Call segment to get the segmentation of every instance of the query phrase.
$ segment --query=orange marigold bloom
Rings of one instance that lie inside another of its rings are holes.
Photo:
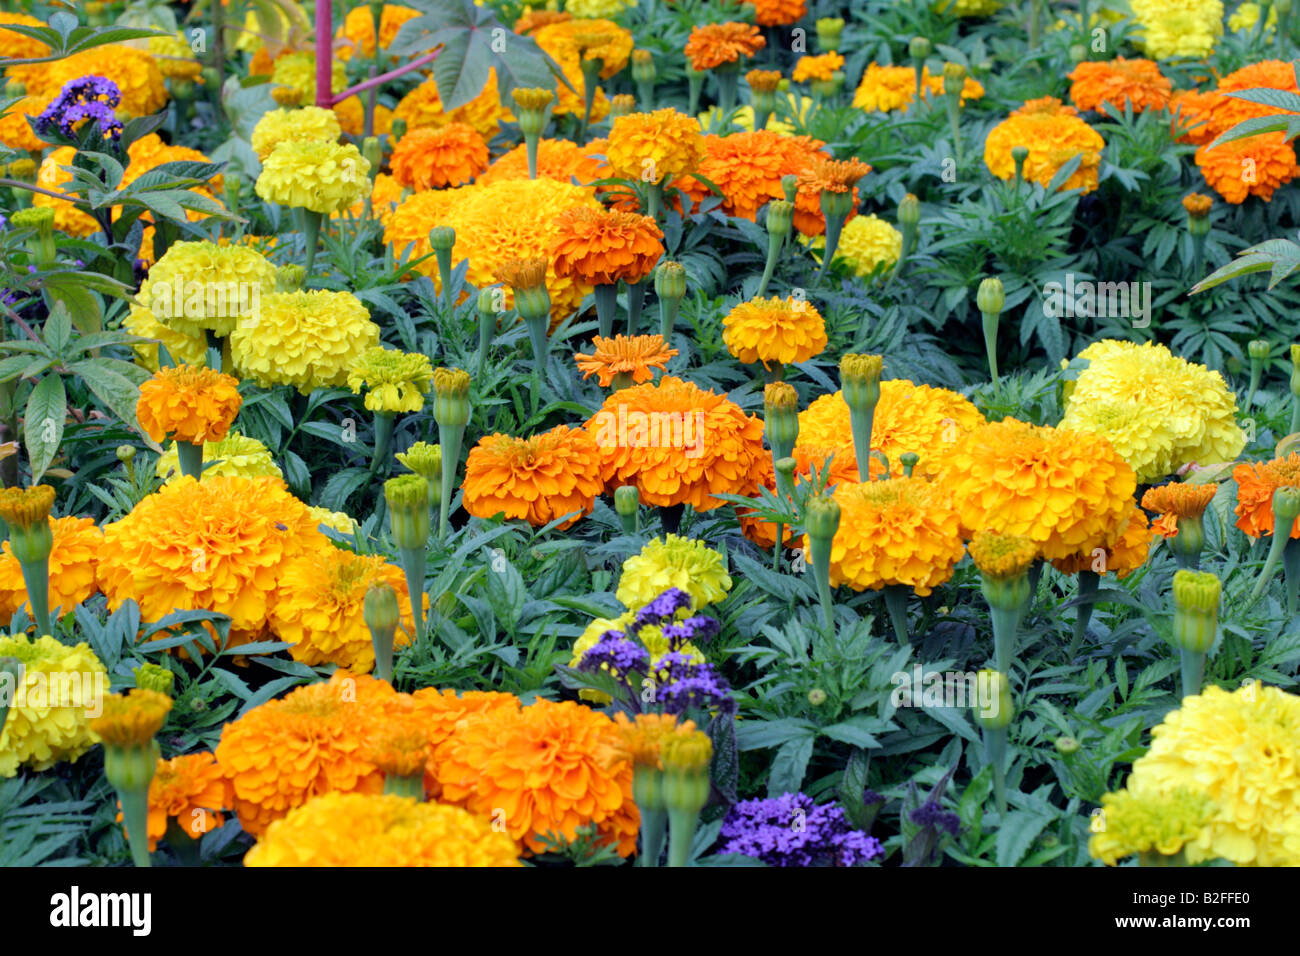
[[[602,161],[595,158],[590,144],[585,148],[566,139],[540,139],[538,144],[537,175],[565,183],[576,180],[579,185],[586,185],[602,177]],[[480,185],[505,180],[529,179],[526,145],[522,144],[492,162],[476,180]]]
[[[65,516],[49,519],[54,542],[49,558],[49,605],[51,612],[71,613],[77,605],[82,604],[98,591],[97,566],[104,539],[93,519],[86,517]],[[20,564],[14,555],[9,541],[4,541],[0,555],[0,619],[7,627],[16,611],[24,607],[31,616],[26,587]]]
[[[39,118],[48,102],[43,98],[34,96],[25,96],[9,108],[0,119],[0,143],[12,149],[33,152],[41,152],[47,147],[46,143],[36,136],[26,117]],[[0,31],[1,35],[8,31]]]
[[[1167,484],[1151,488],[1144,493],[1141,504],[1143,508],[1165,515],[1172,515],[1176,517],[1201,517],[1218,490],[1217,483],[1191,484],[1180,482],[1172,482]]]
[[[503,514],[508,518],[522,518],[537,528],[574,511],[581,513],[558,526],[565,529],[593,510],[595,497],[602,492],[601,452],[589,434],[581,429],[560,425],[550,431],[525,439],[499,434],[484,437],[469,453],[463,487],[463,505],[470,514],[487,519]]]
[[[761,35],[757,26],[737,22],[697,25],[691,32],[684,51],[695,71],[706,71],[728,64],[739,63],[741,57],[751,57],[766,45],[766,39]]]
[[[385,682],[337,669],[328,681],[297,688],[281,699],[259,705],[225,726],[214,755],[233,789],[232,807],[245,831],[257,837],[272,823],[319,793],[334,792],[380,793],[384,775],[365,757],[366,744],[377,727],[382,725],[388,703],[397,693]]]
[[[857,182],[871,170],[871,166],[853,158],[848,160],[840,161],[827,159],[815,162],[810,169],[801,179],[801,185],[804,180],[819,192],[848,193]]]
[[[807,6],[805,0],[749,0],[756,9],[755,22],[762,26],[786,26],[794,24],[807,14]]]
[[[1176,135],[1179,142],[1188,142],[1199,146],[1211,142],[1217,135],[1212,124],[1213,110],[1220,97],[1216,92],[1201,92],[1194,90],[1184,90],[1173,93],[1167,105],[1169,110],[1175,117],[1172,123],[1172,132]]]
[[[237,390],[238,381],[231,376],[203,367],[181,365],[161,369],[141,385],[136,412],[140,426],[153,440],[161,442],[170,437],[179,442],[198,444],[220,441],[225,437],[242,404],[242,399]]]
[[[541,9],[533,10],[525,6],[525,10],[514,24],[513,31],[520,35],[526,35],[545,26],[555,23],[561,23],[572,19],[572,15],[566,12]]]
[[[631,113],[613,120],[604,153],[612,177],[639,180],[647,171],[659,177],[658,181],[694,172],[702,157],[703,141],[699,120],[671,108],[664,108],[647,113]]]
[[[434,756],[438,747],[455,733],[461,721],[469,717],[518,712],[522,705],[520,700],[512,694],[488,691],[468,691],[459,693],[455,690],[429,687],[418,690],[409,696],[409,706],[417,715],[428,736],[430,744],[430,757],[426,765],[425,786],[430,799],[438,797],[441,791]],[[407,706],[408,695],[400,695],[395,703],[390,703],[388,709]]]
[[[500,132],[500,122],[512,122],[514,118],[500,98],[495,68],[489,68],[487,81],[479,95],[469,102],[448,112],[443,108],[434,76],[430,75],[425,81],[405,95],[393,110],[392,119],[400,119],[407,123],[408,129],[444,125],[457,122],[471,126],[486,140],[490,140]]]
[[[627,336],[620,334],[610,338],[595,336],[593,340],[594,350],[592,354],[575,353],[575,361],[585,380],[597,374],[600,387],[609,387],[618,375],[630,376],[632,384],[648,383],[653,377],[655,368],[665,372],[667,362],[678,354],[678,350],[668,347],[661,335]]]
[[[22,13],[0,12],[0,59],[25,59],[42,57],[50,54],[50,47],[41,41],[2,27],[6,24],[14,24],[35,27],[47,27],[44,21]],[[34,67],[39,68],[48,64],[32,64],[28,68]]]
[[[1274,534],[1274,518],[1272,504],[1274,491],[1282,487],[1300,488],[1300,453],[1292,453],[1287,458],[1255,463],[1241,463],[1234,468],[1233,477],[1237,484],[1236,526],[1250,536],[1256,538]],[[1296,522],[1291,534],[1291,538],[1300,538],[1300,522]]]
[[[902,474],[900,458],[907,451],[921,456],[913,475],[931,477],[938,473],[940,450],[986,422],[984,417],[972,403],[959,393],[899,379],[882,381],[880,398],[876,406],[872,430],[872,448],[889,458],[890,474],[896,477]],[[857,460],[852,439],[850,410],[840,391],[817,398],[799,416],[799,431],[795,454],[801,474],[806,474],[808,464],[814,464],[820,469],[833,452],[832,477],[848,476],[847,480],[857,481]],[[870,467],[873,476],[884,474],[884,465],[873,457]]]
[[[434,757],[443,800],[488,817],[502,810],[506,831],[530,853],[546,849],[541,837],[549,833],[574,840],[579,827],[595,824],[598,834],[626,857],[635,851],[640,816],[631,795],[632,763],[625,759],[611,759],[619,744],[618,728],[608,717],[572,701],[557,703],[542,699],[513,713],[505,710],[464,718],[451,738],[438,747]]]
[[[1158,516],[1151,524],[1152,531],[1158,534],[1165,539],[1173,538],[1178,534],[1177,524],[1177,516],[1172,513],[1166,513]]]
[[[679,723],[677,716],[672,714],[642,713],[630,718],[620,710],[614,718],[619,734],[619,753],[638,766],[647,766],[662,769],[661,750],[663,743],[668,737],[679,734],[688,735],[695,732],[696,726],[693,721],[686,720]]]
[[[789,137],[771,130],[760,130],[721,136],[707,136],[704,140],[704,153],[698,165],[698,173],[719,188],[725,198],[721,208],[726,214],[756,221],[758,212],[769,201],[783,199],[782,177],[792,174],[797,176],[810,172],[815,163],[830,158],[823,142],[807,136]],[[795,225],[801,232],[824,231],[824,218],[820,209],[820,192],[814,186],[801,186],[796,202]],[[686,190],[697,204],[711,193],[701,182]]]
[[[664,252],[663,234],[653,218],[633,213],[594,209],[587,206],[574,206],[556,218],[556,229],[550,250],[557,276],[572,278],[591,285],[612,285],[621,279],[631,284],[640,282],[650,274]]]
[[[1070,99],[1079,109],[1101,111],[1103,103],[1109,103],[1122,112],[1127,101],[1135,112],[1164,108],[1169,102],[1173,85],[1160,72],[1155,62],[1147,59],[1128,59],[1119,57],[1106,62],[1086,61],[1079,63],[1069,75],[1071,80]]]
[[[792,74],[792,79],[796,82],[825,81],[831,80],[836,72],[841,69],[845,61],[843,56],[836,52],[832,52],[816,56],[810,55],[802,56],[797,63]]]
[[[949,491],[941,484],[917,477],[838,485],[832,495],[841,508],[841,523],[832,543],[830,566],[831,586],[848,585],[855,590],[880,589],[890,584],[912,587],[923,597],[950,577],[954,566],[964,553],[960,521]],[[803,544],[807,554],[810,543],[806,535]]]
[[[155,851],[158,840],[163,839],[172,819],[191,838],[196,840],[204,834],[220,827],[225,822],[219,811],[228,808],[232,800],[231,788],[213,754],[209,752],[199,752],[167,760],[159,759],[148,792],[147,832],[150,852]],[[123,818],[119,811],[118,820]]]
[[[1300,95],[1292,63],[1280,60],[1267,60],[1248,65],[1225,76],[1219,83],[1210,108],[1210,126],[1214,137],[1247,119],[1283,114],[1287,111],[1269,105],[1222,95],[1226,93],[1258,88],[1280,90]]]
[[[1104,545],[1099,545],[1087,552],[1081,552],[1063,559],[1052,560],[1053,566],[1063,573],[1072,574],[1090,570],[1100,574],[1115,573],[1116,577],[1122,579],[1144,564],[1148,556],[1152,541],[1158,531],[1152,528],[1145,513],[1135,506]]]
[[[1104,544],[1111,531],[1131,509],[1137,479],[1133,470],[1116,452],[1108,440],[1092,433],[1036,426],[1009,418],[980,426],[938,450],[939,470],[935,480],[950,487],[966,533],[987,527],[1027,537],[1039,544],[1045,559],[1066,558]]]
[[[488,166],[488,148],[482,137],[466,123],[452,122],[440,126],[417,128],[409,131],[394,147],[390,159],[391,174],[400,186],[423,190],[462,185],[475,179]]]
[[[1078,168],[1061,187],[1065,189],[1082,188],[1085,193],[1096,189],[1101,152],[1105,145],[1103,138],[1076,114],[1074,110],[1049,97],[1028,102],[991,130],[985,142],[984,160],[991,173],[1008,181],[1015,175],[1015,164],[1011,154],[1015,146],[1024,146],[1030,151],[1022,169],[1025,179],[1046,186],[1062,166],[1076,156],[1083,156]]]
[[[281,572],[267,622],[274,635],[290,644],[291,657],[310,665],[333,664],[364,674],[374,670],[373,640],[363,618],[364,595],[373,584],[387,583],[396,591],[400,616],[394,643],[400,648],[409,644],[414,631],[410,596],[403,571],[377,555],[360,555],[331,545],[313,550],[287,562]],[[428,603],[427,595],[421,595],[425,607]]]
[[[806,299],[772,297],[755,299],[737,304],[723,319],[723,340],[731,354],[744,363],[762,362],[766,369],[771,363],[788,364],[805,361],[821,353],[827,344],[824,318]]]
[[[1196,151],[1195,160],[1208,185],[1221,195],[1226,202],[1239,205],[1249,196],[1256,196],[1268,201],[1278,187],[1294,179],[1300,172],[1294,147],[1279,132],[1258,135],[1221,144],[1213,149],[1203,145]]]
[[[725,504],[716,494],[744,494],[751,485],[758,458],[769,457],[763,445],[763,423],[757,416],[750,416],[726,398],[675,377],[664,375],[655,383],[637,385],[614,392],[585,426],[594,436],[602,457],[602,476],[609,490],[629,483],[638,487],[641,503],[663,507],[687,502],[697,511],[710,510]]]
[[[128,515],[106,526],[98,570],[99,583],[112,610],[134,598],[145,621],[157,621],[177,610],[208,610],[230,615],[234,631],[257,634],[263,630],[284,563],[299,554],[330,546],[304,504],[289,494],[282,479],[271,477],[249,478],[214,476],[198,481],[185,475],[144,498]]]
[[[774,548],[777,532],[776,524],[758,517],[750,507],[738,506],[736,512],[742,534],[764,551]],[[775,480],[775,471],[770,454],[756,461],[753,484],[742,493],[751,498],[759,498],[759,488],[765,488],[774,494],[777,490]],[[790,545],[797,536],[792,526],[784,526],[782,530],[783,536],[783,545]],[[852,476],[844,477],[837,463],[830,480],[833,484],[840,480],[856,481],[856,471]],[[808,474],[807,463],[801,462],[795,481]]]

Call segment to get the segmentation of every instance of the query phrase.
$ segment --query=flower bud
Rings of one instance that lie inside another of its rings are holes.
[[[791,233],[794,204],[784,200],[777,200],[769,203],[767,209],[766,227],[770,235],[783,238]]]
[[[931,41],[927,37],[921,36],[914,36],[909,42],[909,55],[914,60],[923,61],[931,55],[933,48]]]
[[[823,52],[837,52],[841,43],[845,22],[842,18],[819,18],[815,23],[819,48]]]
[[[433,385],[435,394],[434,409],[435,422],[443,426],[463,426],[467,424],[470,416],[469,389],[471,380],[469,373],[457,368],[440,368],[434,370]]]
[[[375,136],[368,136],[362,140],[362,155],[370,165],[370,171],[372,179],[377,174],[382,162],[382,151],[379,139]]]
[[[779,460],[790,456],[797,441],[798,431],[798,398],[794,387],[787,383],[779,382],[766,385],[764,390],[765,432],[774,457]]]
[[[1088,51],[1086,46],[1082,44],[1074,44],[1069,47],[1068,54],[1071,62],[1077,64],[1085,61],[1088,57]]]
[[[898,223],[905,228],[915,228],[919,223],[921,210],[919,199],[911,193],[907,193],[900,201],[898,207]]]
[[[1011,148],[1011,155],[1013,159],[1016,179],[1019,180],[1023,179],[1023,166],[1029,154],[1029,149],[1022,145],[1018,145]]]
[[[823,494],[810,497],[807,502],[804,523],[812,544],[816,547],[820,542],[829,546],[839,527],[841,512],[840,505],[829,495]]]
[[[910,478],[920,457],[917,453],[908,451],[901,454],[899,460],[904,470],[904,475]]]
[[[53,265],[57,254],[54,232],[55,210],[47,205],[21,209],[13,213],[10,218],[10,225],[17,228],[29,228],[34,230],[34,234],[28,241],[30,251],[37,267],[44,268]]]
[[[1059,737],[1054,741],[1054,745],[1057,751],[1063,756],[1070,756],[1077,752],[1080,746],[1078,740],[1072,736],[1064,735]]]
[[[1275,517],[1274,534],[1278,533],[1280,529],[1289,528],[1300,513],[1300,488],[1285,486],[1277,489],[1274,493],[1272,501],[1273,512]]]
[[[303,290],[307,276],[305,267],[295,264],[289,264],[276,268],[275,284],[277,292],[291,292]]]
[[[1008,680],[1002,672],[991,669],[984,669],[978,672],[976,682],[978,699],[973,709],[973,716],[976,723],[984,729],[1001,730],[1009,726],[1014,716],[1014,708]]]
[[[967,71],[961,64],[949,62],[943,66],[943,86],[945,93],[951,96],[959,96],[964,87]]]
[[[8,526],[11,546],[14,555],[20,563],[27,564],[44,561],[49,557],[53,543],[51,524],[49,519],[55,496],[54,488],[46,485],[37,485],[25,489],[9,488],[0,490],[0,516]]]
[[[390,129],[390,143],[394,143],[400,141],[405,135],[408,130],[408,125],[406,120],[402,118],[395,118],[391,120]]]
[[[545,282],[548,260],[542,257],[525,259],[513,258],[505,261],[498,269],[498,276],[503,283],[511,287],[514,293],[516,310],[524,321],[546,319],[549,325],[551,302]]]
[[[1173,644],[1180,649],[1202,654],[1209,650],[1215,639],[1221,593],[1221,581],[1213,573],[1181,569],[1174,573],[1173,583],[1174,618],[1173,623]]]
[[[776,460],[774,464],[775,480],[778,492],[787,497],[793,496],[794,488],[794,476],[797,469],[797,461],[791,457],[784,457]]]
[[[664,801],[667,809],[687,813],[697,813],[707,802],[709,794],[709,765],[712,758],[712,741],[702,730],[688,733],[675,733],[665,737],[661,749],[661,761],[664,768]]]
[[[781,179],[781,184],[785,200],[793,204],[796,200],[798,192],[798,176],[794,174],[786,174]]]
[[[551,91],[543,88],[516,88],[511,94],[516,108],[515,112],[522,133],[526,136],[539,136],[547,124],[554,96]]]
[[[392,633],[398,625],[400,617],[397,592],[389,583],[380,581],[371,585],[365,594],[363,601],[363,620],[372,633],[377,631]]]
[[[620,94],[613,96],[610,100],[610,108],[608,116],[611,121],[618,118],[632,113],[635,109],[635,97],[630,94]]]
[[[136,450],[134,446],[123,444],[116,447],[116,458],[125,464],[131,463],[136,455]]]
[[[639,506],[639,491],[634,485],[622,485],[614,491],[615,511],[622,517],[634,517],[637,513]]]
[[[425,480],[428,486],[428,497],[431,505],[437,506],[440,501],[440,483],[442,471],[442,453],[440,445],[421,441],[414,443],[405,453],[398,453],[395,457],[398,462]]]
[[[1290,356],[1292,364],[1292,370],[1290,378],[1290,389],[1293,396],[1300,397],[1300,344],[1294,344],[1290,346]]]
[[[13,161],[8,164],[6,174],[9,178],[26,182],[34,181],[38,168],[36,164],[32,159],[25,157]]]
[[[430,516],[428,492],[425,480],[417,474],[397,476],[385,482],[384,489],[394,541],[399,549],[415,550],[424,548],[430,531]]]
[[[453,250],[456,240],[455,230],[451,227],[445,226],[438,226],[431,229],[429,233],[430,248],[436,252],[449,253]]]
[[[656,69],[652,52],[645,49],[637,49],[632,52],[631,57],[633,81],[639,84],[652,83],[656,77]]]
[[[807,696],[810,705],[816,707],[822,706],[827,701],[828,696],[825,690],[820,688],[814,688],[808,692]]]
[[[1001,314],[1005,303],[1005,294],[1003,284],[1000,279],[993,277],[982,279],[977,291],[977,306],[982,313]]]
[[[1252,362],[1258,361],[1261,362],[1265,361],[1270,357],[1272,346],[1268,340],[1258,339],[1249,341],[1247,348],[1248,355]]]
[[[686,294],[686,272],[684,266],[678,262],[665,260],[656,267],[654,274],[654,287],[656,295],[661,299],[670,299],[680,301]]]
[[[146,663],[133,670],[136,688],[148,690],[171,697],[174,691],[174,674],[169,670],[161,666],[150,663]]]
[[[851,411],[858,409],[873,410],[880,397],[880,383],[883,366],[883,356],[847,353],[843,356],[840,363],[842,394]]]

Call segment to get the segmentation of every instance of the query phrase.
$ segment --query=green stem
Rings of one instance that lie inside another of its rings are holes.
[[[626,284],[628,300],[628,312],[627,333],[629,337],[637,334],[636,330],[639,325],[644,301],[645,281]]]
[[[850,421],[852,437],[860,482],[865,483],[870,481],[871,440],[872,436],[874,415],[874,407],[867,413],[856,413],[851,409]]]
[[[907,617],[907,604],[909,589],[903,585],[891,584],[885,586],[883,590],[884,602],[896,637],[901,645],[905,646],[909,645],[909,631]]]
[[[1244,403],[1243,411],[1248,411],[1253,407],[1255,395],[1260,384],[1262,372],[1262,366],[1256,363],[1252,368],[1250,374],[1250,378],[1247,396]]]
[[[784,526],[779,520],[776,524],[776,541],[773,548],[773,569],[777,571],[781,571],[781,563],[782,545],[784,533]]]
[[[452,305],[450,289],[452,269],[451,255],[452,257],[452,249],[439,248],[434,250],[437,266],[439,271],[440,289],[440,297],[444,305],[448,307]]]
[[[991,607],[990,612],[994,635],[995,655],[995,669],[1009,676],[1010,670],[1016,647],[1018,629],[1023,611]]]
[[[1300,431],[1300,395],[1293,396],[1293,404],[1290,425],[1290,434],[1294,434]]]
[[[549,315],[540,317],[526,319],[525,323],[531,343],[535,365],[539,372],[544,372],[547,363],[549,348],[548,331]]]
[[[662,810],[641,810],[641,832],[642,848],[636,864],[642,867],[658,867],[662,855],[665,835],[668,821],[666,812]]]
[[[497,316],[495,312],[480,312],[477,365],[477,374],[482,375],[486,367],[487,359],[491,341],[496,330]]]
[[[439,435],[442,453],[442,471],[441,496],[439,504],[439,517],[438,536],[439,540],[445,539],[448,530],[449,510],[455,482],[461,446],[465,429],[465,425],[439,426]]]
[[[995,801],[1000,818],[1005,819],[1007,811],[1006,780],[1006,761],[1008,734],[1007,728],[983,728],[983,735],[988,761],[993,770]]]
[[[768,233],[768,248],[765,266],[756,293],[756,297],[764,297],[771,278],[772,278],[780,251],[784,243],[784,236]]]
[[[1094,608],[1095,596],[1098,590],[1100,578],[1099,574],[1090,570],[1082,570],[1077,574],[1079,602],[1073,629],[1073,635],[1067,653],[1067,661],[1073,662],[1082,644]]]
[[[1286,593],[1287,608],[1288,618],[1294,618],[1297,612],[1300,596],[1300,539],[1288,538],[1283,550],[1284,585]]]
[[[420,773],[409,777],[392,774],[385,774],[383,789],[383,794],[414,798],[418,802],[423,802],[425,798],[425,789],[424,774]]]
[[[424,547],[417,548],[399,548],[399,562],[405,577],[411,604],[417,642],[423,641],[426,634],[426,626],[423,614],[423,600],[426,564]],[[391,661],[389,665],[391,671]]]
[[[982,319],[983,332],[988,364],[992,383],[997,386],[999,382],[999,375],[997,359],[997,335],[1000,317],[1000,313],[994,312],[982,312]]]
[[[387,412],[376,412],[374,424],[375,432],[375,441],[374,454],[370,469],[372,474],[383,470],[386,474],[390,467],[389,456],[395,423],[395,415]]]
[[[118,797],[122,807],[124,821],[133,862],[136,867],[148,868],[152,865],[148,848],[147,824],[148,808],[147,785],[144,789],[118,790]]]
[[[691,811],[669,808],[668,814],[670,833],[669,838],[668,867],[684,867],[689,865],[691,847],[698,820],[698,811]]]
[[[531,135],[525,137],[526,152],[530,179],[535,180],[538,176],[538,155],[540,135]]]
[[[1181,678],[1182,697],[1198,695],[1201,691],[1206,657],[1205,653],[1180,648]]]
[[[391,684],[393,677],[393,663],[394,641],[396,628],[394,627],[382,633],[376,633],[372,630],[372,643],[375,661],[374,672],[376,677]],[[422,602],[416,594],[413,606],[418,600],[422,613]]]
[[[1251,607],[1260,598],[1274,574],[1290,539],[1290,529],[1280,529],[1275,525],[1268,553],[1258,579],[1248,599],[1246,607]]]
[[[192,477],[200,481],[203,469],[203,445],[182,441],[175,441],[181,474]]]
[[[604,338],[612,338],[614,321],[617,311],[617,284],[612,284],[594,286],[594,293],[600,336]]]
[[[34,621],[38,629],[37,636],[53,635],[52,623],[49,608],[49,555],[36,561],[20,561],[20,566]]]
[[[681,300],[673,297],[659,299],[661,335],[666,344],[671,342],[671,336],[678,314]]]
[[[825,246],[822,263],[817,274],[817,282],[823,281],[828,272],[838,246],[840,235],[845,221],[844,217],[834,216],[826,216],[826,229]]]
[[[828,631],[834,631],[834,619],[832,593],[829,580],[831,543],[826,541],[826,546],[810,548],[813,552],[813,566],[819,598],[823,613],[824,623]]]

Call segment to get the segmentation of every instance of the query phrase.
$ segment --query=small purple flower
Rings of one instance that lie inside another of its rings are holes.
[[[697,643],[708,639],[716,635],[721,629],[720,622],[713,618],[701,615],[697,615],[684,620],[664,625],[662,632],[672,648],[676,649],[686,642]]]
[[[644,647],[615,630],[605,632],[594,646],[585,653],[578,666],[578,670],[598,672],[607,664],[609,670],[617,674],[622,675],[633,670],[643,673],[649,668],[649,655]]]
[[[678,610],[691,608],[691,598],[687,593],[677,588],[670,588],[640,609],[629,629],[633,634],[646,626],[660,624],[675,617]]]
[[[945,831],[952,836],[956,836],[960,828],[960,817],[955,813],[944,810],[938,803],[927,801],[909,814],[909,820],[919,826],[932,829],[936,832]]]
[[[877,839],[853,828],[840,807],[830,804],[818,806],[804,793],[787,793],[775,798],[741,801],[734,805],[724,821],[720,833],[727,840],[721,852],[755,857],[772,866],[790,867],[829,866],[854,866],[883,856],[883,848]]]
[[[77,135],[80,124],[89,121],[97,125],[100,137],[120,138],[122,127],[113,110],[121,103],[121,91],[112,81],[100,76],[86,76],[66,83],[59,94],[37,118],[35,128],[39,135],[48,136],[56,129],[65,137],[72,138]]]

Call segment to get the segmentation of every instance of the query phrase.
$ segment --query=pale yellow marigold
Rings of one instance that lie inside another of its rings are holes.
[[[843,226],[839,242],[836,249],[835,261],[846,263],[854,274],[860,277],[868,276],[882,265],[887,269],[897,261],[902,249],[902,234],[890,223],[872,214],[855,216]],[[825,242],[824,235],[803,240],[814,249],[824,250]]]
[[[420,411],[424,406],[424,395],[428,390],[432,381],[433,371],[429,358],[421,353],[407,353],[374,345],[361,355],[348,372],[347,383],[354,393],[360,394],[365,387],[365,407],[372,411],[391,413]]]
[[[1224,10],[1221,0],[1131,0],[1131,8],[1141,35],[1140,42],[1148,55],[1156,59],[1183,57],[1206,58],[1213,52],[1217,39],[1222,35]]]
[[[151,300],[150,280],[146,278],[130,307],[127,317],[122,322],[123,329],[131,334],[154,341],[143,343],[133,343],[136,363],[154,373],[159,369],[159,344],[165,347],[173,362],[178,364],[199,365],[205,364],[207,344],[204,334],[191,335],[180,332],[159,321],[148,304]]]
[[[565,4],[565,11],[578,18],[610,18],[635,5],[635,0],[568,0]]]
[[[279,56],[274,62],[271,73],[270,87],[282,91],[276,100],[291,105],[307,105],[316,102],[316,59],[313,51],[300,51]],[[345,68],[343,63],[336,59],[332,65],[331,78],[331,93],[341,92],[346,84]]]
[[[641,551],[624,561],[616,598],[634,612],[670,588],[677,588],[690,595],[695,610],[722,600],[733,585],[723,555],[707,546],[704,541],[670,534],[662,538],[655,537],[643,547]]]
[[[354,534],[360,525],[355,519],[343,512],[332,511],[320,506],[308,506],[308,513],[316,522],[318,527],[325,527],[347,536]]]
[[[24,667],[21,684],[2,684],[7,695],[12,690],[7,720],[0,728],[0,777],[13,777],[21,765],[39,771],[47,769],[62,761],[73,761],[90,749],[97,741],[89,726],[89,716],[98,713],[100,696],[108,690],[107,670],[85,642],[70,647],[50,636],[34,638],[18,636],[0,636],[0,657],[16,657]]]
[[[1167,793],[1135,791],[1130,788],[1102,795],[1101,828],[1090,837],[1088,846],[1090,855],[1112,867],[1125,857],[1136,854],[1157,854],[1169,857],[1182,851],[1185,845],[1195,840],[1214,814],[1214,804],[1208,797],[1192,788],[1178,787]]]
[[[203,474],[205,478],[219,475],[224,476],[253,478],[265,476],[282,477],[282,472],[273,459],[270,451],[261,441],[232,431],[221,440],[205,442],[203,448]],[[167,448],[157,461],[155,473],[167,483],[172,483],[181,477],[177,447],[174,441],[168,443]]]
[[[1251,2],[1242,2],[1227,20],[1228,28],[1234,32],[1254,30],[1257,26],[1260,14],[1260,4]],[[1275,29],[1277,22],[1277,6],[1270,4],[1268,16],[1265,26],[1266,34],[1271,34]]]
[[[324,214],[328,214],[355,204],[370,188],[370,164],[352,144],[341,145],[333,142],[305,142],[285,141],[276,146],[265,160],[255,186],[257,195],[267,201]]]
[[[148,51],[154,58],[163,76],[174,81],[196,81],[202,74],[202,64],[195,58],[195,51],[190,41],[182,34],[171,36],[160,36],[150,37],[148,43]]]
[[[225,246],[206,241],[176,241],[149,271],[149,300],[140,299],[152,312],[156,319],[182,335],[200,337],[210,330],[217,336],[228,336],[240,321],[253,314],[258,305],[275,287],[275,267],[262,255],[249,247],[234,245]]]
[[[737,304],[723,319],[723,340],[731,354],[744,363],[762,362],[766,368],[772,363],[787,364],[806,361],[822,352],[827,343],[824,319],[812,304],[805,299],[772,297],[755,299]]]
[[[270,294],[263,296],[258,322],[241,324],[230,336],[232,358],[242,374],[267,388],[279,384],[292,385],[305,395],[317,387],[345,385],[349,371],[366,350],[379,342],[379,328],[370,318],[367,308],[352,293],[315,290]]]
[[[615,618],[594,618],[575,641],[569,666],[577,667],[589,650],[596,645],[608,630],[626,631],[636,617],[636,611],[630,610]],[[636,637],[646,648],[650,658],[652,672],[658,669],[661,659],[671,651],[670,641],[663,634],[662,625],[647,625],[638,630]],[[604,706],[612,701],[610,696],[600,691],[586,689],[578,692],[581,698]],[[683,642],[680,646],[680,652],[686,654],[693,663],[704,664],[706,659],[702,652],[691,642]],[[602,670],[608,670],[608,664],[602,664]]]
[[[252,130],[251,145],[259,160],[264,161],[280,143],[288,141],[319,142],[333,142],[338,140],[342,133],[340,123],[334,111],[312,105],[293,109],[275,109],[264,113]]]

